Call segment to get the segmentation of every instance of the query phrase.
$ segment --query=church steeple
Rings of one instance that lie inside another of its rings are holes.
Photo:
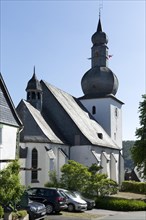
[[[35,65],[34,67],[33,75],[32,77],[28,82],[26,89],[27,95],[27,101],[33,105],[34,107],[40,111],[41,111],[42,103],[42,90],[40,82],[37,78],[36,76],[35,69]]]
[[[82,78],[81,83],[82,89],[86,97],[104,97],[111,94],[114,95],[116,94],[118,87],[118,80],[116,76],[108,67],[108,57],[109,59],[108,52],[108,46],[107,48],[108,39],[106,33],[102,31],[102,27],[101,23],[100,14],[96,32],[93,34],[91,39],[93,44],[92,48],[91,49],[91,69],[86,72]]]
[[[92,61],[92,67],[97,66],[95,65],[102,66],[108,66],[108,49],[107,45],[108,41],[107,35],[102,31],[102,27],[100,18],[99,16],[98,27],[97,25],[97,30],[93,35],[91,39],[93,44],[91,57]]]

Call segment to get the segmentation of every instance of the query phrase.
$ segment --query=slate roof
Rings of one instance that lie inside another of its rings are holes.
[[[15,107],[10,96],[7,88],[4,81],[1,72],[0,74],[0,123],[6,124],[18,127],[22,127],[22,123],[18,116],[17,111],[16,113]]]
[[[119,148],[112,140],[105,131],[93,118],[89,112],[85,108],[78,99],[48,83],[44,81],[41,81],[44,97],[45,99],[49,101],[42,100],[46,102],[43,103],[45,111],[46,110],[43,115],[47,114],[47,112],[46,107],[47,109],[52,108],[54,108],[54,112],[53,110],[49,112],[51,114],[51,118],[53,121],[57,117],[58,117],[58,122],[56,119],[55,123],[59,123],[56,125],[63,124],[60,128],[60,132],[66,136],[71,133],[73,134],[73,128],[72,123],[77,128],[81,135],[85,137],[88,141],[87,143],[89,144],[107,147],[116,149],[120,149]],[[102,139],[98,137],[98,133],[102,133],[103,139]],[[55,105],[54,106],[52,102],[53,98],[54,98]],[[63,118],[63,110],[65,115],[64,121]],[[57,107],[58,111],[56,114],[55,109]],[[47,98],[47,92],[51,92],[50,93]],[[68,120],[67,128],[66,129],[66,124]],[[56,115],[60,114],[60,118]],[[53,97],[51,100],[51,93]],[[74,135],[77,134],[75,130]],[[74,142],[70,144],[74,145]],[[44,91],[46,90],[46,87],[48,91]],[[52,113],[55,112],[54,114]],[[49,119],[48,122],[49,124]]]
[[[23,121],[24,127],[23,131],[21,132],[20,141],[40,142],[47,142],[52,143],[63,144],[63,143],[55,134],[50,127],[46,122],[39,111],[31,105],[31,104],[24,100],[23,101],[22,99],[17,108],[17,111],[20,116],[22,121]]]

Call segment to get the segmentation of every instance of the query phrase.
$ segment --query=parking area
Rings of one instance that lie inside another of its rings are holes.
[[[82,212],[71,212],[63,211],[58,214],[55,214],[49,215],[44,219],[47,220],[94,220],[98,219],[97,220],[101,219],[105,216],[112,215],[116,214],[117,212],[105,210],[91,209],[93,210]]]
[[[82,212],[61,212],[60,214],[56,215],[57,214],[52,215],[48,215],[45,219],[46,220],[124,220],[122,219],[129,220],[146,220],[146,212],[144,211],[138,211],[126,212],[114,211],[98,209],[93,209],[93,210]]]

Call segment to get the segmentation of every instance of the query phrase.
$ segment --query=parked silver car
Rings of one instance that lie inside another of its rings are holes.
[[[92,210],[95,206],[95,201],[92,199],[87,198],[82,195],[81,193],[77,191],[73,191],[73,192],[76,196],[81,198],[87,202],[87,210]]]
[[[68,210],[68,211],[72,212],[70,211],[86,211],[87,209],[87,205],[86,201],[85,201],[79,197],[78,197],[72,192],[68,190],[59,188],[59,191],[63,194],[61,195],[65,196],[67,200]]]

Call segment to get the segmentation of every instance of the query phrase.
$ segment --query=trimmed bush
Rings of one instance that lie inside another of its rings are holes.
[[[121,191],[128,192],[143,194],[146,194],[146,182],[142,182],[130,181],[124,181],[123,183],[122,181]]]
[[[124,211],[145,211],[146,209],[146,203],[144,201],[128,199],[119,198],[109,197],[99,197],[97,198],[96,199],[96,208],[107,209],[107,210]]]

